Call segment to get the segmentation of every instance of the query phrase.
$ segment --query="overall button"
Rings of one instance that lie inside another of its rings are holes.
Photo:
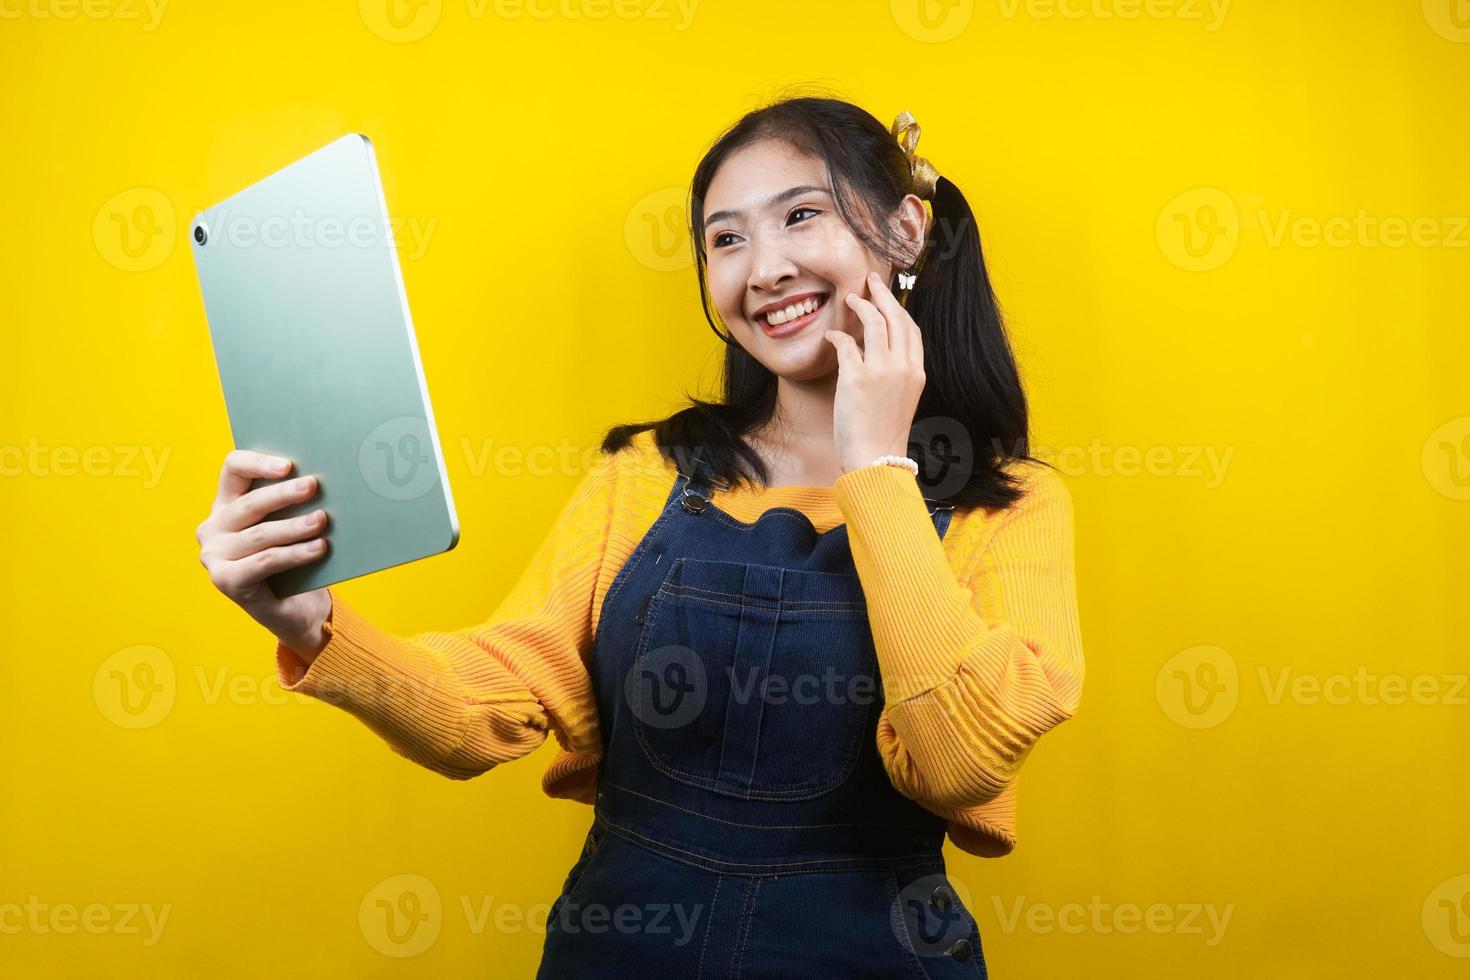
[[[946,889],[941,885],[935,889],[931,897],[931,905],[942,911],[947,909],[950,905],[951,897]]]
[[[701,495],[695,492],[686,490],[681,500],[681,504],[685,510],[690,513],[697,514],[702,512],[708,507],[708,500]]]
[[[967,939],[961,938],[954,943],[947,951],[947,954],[959,961],[963,961],[968,960],[971,955],[971,944]]]

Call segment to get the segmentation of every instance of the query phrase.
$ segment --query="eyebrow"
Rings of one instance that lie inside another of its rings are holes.
[[[792,187],[773,196],[766,201],[764,206],[768,208],[782,203],[793,198],[809,193],[816,192],[830,196],[831,192],[826,187],[814,185],[800,185]],[[706,227],[723,220],[743,218],[745,212],[738,210],[722,210],[709,215],[705,220]]]

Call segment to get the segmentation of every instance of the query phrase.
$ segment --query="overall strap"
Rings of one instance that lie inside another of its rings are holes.
[[[946,503],[933,498],[924,497],[924,501],[929,508],[939,537],[943,539],[951,521],[954,510],[954,504]]]
[[[697,514],[707,508],[713,494],[712,488],[728,490],[731,485],[716,478],[711,467],[702,458],[702,451],[697,451],[689,458],[676,451],[679,475],[674,482],[667,505],[671,505],[677,501],[687,512]]]

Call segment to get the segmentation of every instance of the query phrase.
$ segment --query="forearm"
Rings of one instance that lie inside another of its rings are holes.
[[[967,806],[995,797],[1009,781],[1038,737],[1072,715],[1080,695],[1081,667],[1070,562],[1070,513],[1054,488],[1018,507],[1019,515],[995,515],[996,522],[1019,517],[995,535],[992,580],[1013,614],[1003,621],[983,618],[975,593],[958,579],[913,476],[899,467],[874,466],[843,475],[836,487],[866,600],[884,688],[886,724],[892,727],[884,761],[903,788],[938,802]]]
[[[344,709],[382,737],[394,751],[420,765],[453,778],[468,778],[533,750],[545,740],[548,721],[537,698],[517,676],[462,634],[425,634],[412,638],[398,637],[381,630],[336,596],[325,630],[325,642],[309,663],[291,647],[278,642],[276,653],[278,678],[284,690],[303,693]]]

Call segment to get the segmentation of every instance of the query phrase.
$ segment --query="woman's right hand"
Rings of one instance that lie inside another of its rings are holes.
[[[327,641],[323,627],[331,612],[331,597],[326,587],[278,599],[265,580],[278,572],[321,559],[329,546],[322,535],[327,523],[324,509],[280,520],[265,520],[271,513],[314,496],[318,492],[314,475],[251,489],[254,479],[277,479],[290,474],[292,462],[249,450],[233,450],[225,457],[220,476],[218,493],[208,517],[198,525],[199,558],[217,589],[241,607],[309,665]]]

